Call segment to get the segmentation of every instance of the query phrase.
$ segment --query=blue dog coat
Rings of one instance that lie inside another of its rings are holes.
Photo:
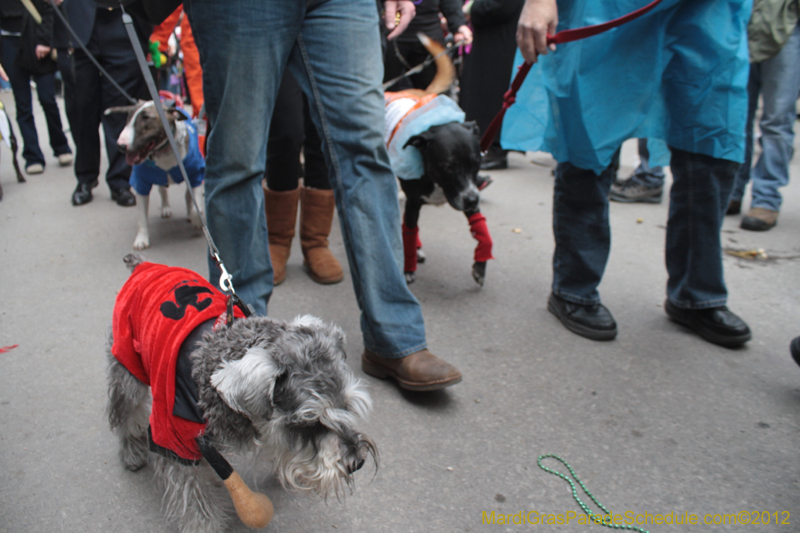
[[[183,179],[178,165],[173,166],[168,172],[158,167],[153,161],[148,159],[142,163],[133,166],[130,178],[130,184],[136,193],[142,196],[148,196],[154,184],[163,187],[168,186],[170,176],[174,183],[182,183]],[[183,161],[192,189],[203,183],[205,169],[205,162],[199,150],[197,130],[188,114],[183,109],[178,110],[188,118],[184,122],[189,137],[187,154]]]

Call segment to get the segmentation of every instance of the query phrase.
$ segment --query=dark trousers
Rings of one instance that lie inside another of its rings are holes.
[[[124,153],[119,151],[116,141],[126,122],[126,114],[103,115],[105,109],[130,103],[101,73],[81,49],[75,49],[73,53],[59,49],[58,61],[64,84],[66,111],[76,149],[74,170],[79,183],[90,183],[98,179],[101,159],[99,129],[102,123],[109,163],[106,179],[110,189],[127,188],[131,169],[126,163]],[[109,11],[98,9],[92,35],[87,48],[114,80],[135,98],[142,94],[145,86],[132,46],[122,23],[120,10]]]
[[[271,120],[267,149],[266,178],[268,188],[279,193],[296,189],[301,175],[304,179],[304,186],[317,189],[330,190],[331,186],[328,176],[328,168],[325,162],[320,138],[308,112],[308,104],[300,86],[287,69],[282,78]],[[305,165],[301,168],[299,155],[302,148]]]
[[[671,148],[671,168],[673,177],[667,226],[665,254],[668,275],[667,296],[672,303],[680,308],[699,309],[726,305],[727,293],[723,272],[721,230],[738,163]],[[616,173],[612,164],[599,175],[566,162],[557,164],[554,190],[553,227],[556,244],[553,259],[553,292],[571,302],[586,305],[598,304],[600,297],[597,288],[602,279],[610,252],[611,240],[608,193]]]
[[[39,144],[38,135],[34,120],[32,95],[30,83],[32,79],[36,84],[39,101],[44,111],[48,129],[50,144],[56,156],[71,152],[66,135],[64,133],[59,110],[56,102],[54,74],[36,75],[15,66],[14,61],[19,47],[20,37],[4,36],[2,40],[2,64],[8,76],[13,92],[16,109],[16,118],[23,141],[23,148],[22,155],[25,161],[26,167],[35,164],[45,165],[45,159]]]

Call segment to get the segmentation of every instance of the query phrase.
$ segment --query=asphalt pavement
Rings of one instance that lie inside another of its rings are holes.
[[[726,254],[724,259],[730,308],[750,324],[754,340],[736,351],[712,345],[671,321],[664,314],[666,275],[663,256],[667,204],[611,204],[612,254],[599,291],[620,326],[617,340],[597,343],[569,333],[545,308],[551,282],[553,161],[546,153],[511,154],[510,169],[490,172],[495,182],[482,194],[482,206],[496,245],[484,288],[476,285],[470,274],[474,245],[465,216],[446,206],[423,208],[420,234],[428,257],[411,288],[423,307],[430,350],[461,368],[464,382],[439,393],[410,393],[361,373],[359,315],[349,276],[340,285],[319,286],[304,273],[299,242],[294,243],[286,281],[273,292],[269,315],[283,320],[310,313],[342,326],[347,335],[348,365],[368,383],[376,408],[364,428],[379,446],[380,468],[369,465],[356,475],[356,491],[341,502],[286,492],[272,479],[257,484],[274,502],[276,514],[267,532],[356,532],[603,531],[578,522],[581,511],[567,482],[537,467],[538,456],[555,453],[568,462],[592,494],[626,525],[634,521],[651,532],[685,531],[800,532],[800,368],[789,358],[788,343],[800,333],[800,165],[796,160],[777,227],[763,234],[739,230],[741,215],[726,218],[722,241],[733,252],[764,251],[755,259]],[[46,173],[15,182],[9,149],[0,145],[0,178],[5,194],[0,209],[0,347],[17,346],[0,355],[0,532],[174,532],[164,521],[150,466],[135,474],[124,469],[117,458],[117,443],[103,415],[106,393],[104,342],[116,294],[129,275],[121,259],[132,250],[138,210],[115,205],[102,178],[92,203],[74,208],[69,201],[76,182],[71,168],[60,168],[48,145],[43,113],[36,103],[36,119],[47,160]],[[151,208],[149,260],[207,272],[205,238],[182,217],[183,187],[169,189],[177,217],[162,221]],[[635,164],[635,143],[626,143],[620,175],[627,176]],[[346,264],[341,236],[336,223],[330,239],[333,253]],[[0,97],[14,118],[13,99],[8,92]],[[680,525],[653,525],[657,515]],[[566,471],[551,458],[545,466]],[[578,487],[580,499],[595,508]]]

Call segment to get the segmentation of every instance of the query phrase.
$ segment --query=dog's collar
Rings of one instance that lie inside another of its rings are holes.
[[[153,148],[154,149],[150,152],[149,159],[151,159],[152,160],[155,154],[160,150],[164,148],[168,144],[169,140],[168,138],[165,138],[163,142],[157,146]]]

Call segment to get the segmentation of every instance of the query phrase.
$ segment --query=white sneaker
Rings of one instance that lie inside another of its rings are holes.
[[[70,153],[63,153],[65,154],[60,154],[58,157],[59,165],[63,167],[63,166],[67,166],[71,164],[73,161],[73,155]]]
[[[26,167],[26,173],[29,174],[39,174],[43,173],[45,167],[41,164],[36,163],[30,165]]]

